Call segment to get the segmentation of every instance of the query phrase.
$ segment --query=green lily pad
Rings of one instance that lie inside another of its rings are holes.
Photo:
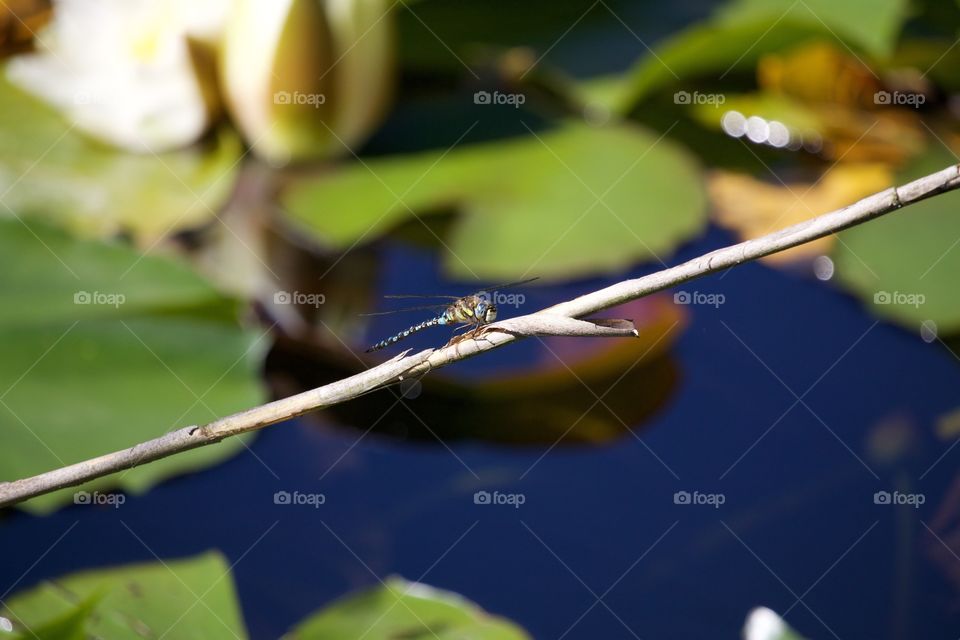
[[[632,89],[631,78],[630,74],[610,74],[589,78],[572,84],[571,89],[572,95],[585,110],[585,116],[590,117],[604,118],[611,113],[621,113],[625,108]]]
[[[682,31],[656,47],[656,54],[643,57],[625,77],[629,88],[620,90],[621,100],[619,111],[626,113],[632,111],[643,100],[656,91],[665,87],[678,86],[689,91],[697,89],[691,82],[702,78],[720,80],[734,72],[753,72],[758,60],[769,53],[780,51],[814,40],[836,40],[835,36],[822,26],[783,19],[772,25],[768,18],[748,20],[709,21]]]
[[[893,51],[901,28],[908,13],[909,4],[907,0],[821,0],[735,0],[718,12],[718,19],[725,22],[741,22],[762,19],[767,20],[769,24],[782,19],[805,23],[837,33],[850,44],[878,57],[888,55]]]
[[[906,15],[906,0],[854,0],[850,3],[831,0],[735,0],[709,19],[679,33],[656,46],[655,53],[644,57],[625,78],[629,88],[618,90],[622,97],[619,112],[629,112],[653,92],[666,86],[679,86],[689,91],[708,89],[690,84],[695,79],[721,80],[733,72],[752,71],[762,56],[794,47],[813,40],[831,41],[872,56],[881,57],[891,55]]]
[[[247,638],[247,634],[229,567],[220,553],[211,552],[191,558],[85,571],[50,580],[7,599],[0,613],[13,627],[12,639],[77,640],[90,637],[139,640],[145,637]],[[468,638],[476,640],[530,640],[524,629],[505,619],[490,615],[460,595],[398,578],[388,578],[383,586],[348,595],[308,617],[284,638],[296,640],[362,637],[377,640],[427,637],[449,640]]]
[[[453,207],[461,213],[446,242],[445,266],[454,276],[500,280],[533,273],[549,279],[620,270],[642,260],[664,258],[680,244],[701,230],[705,222],[705,200],[698,166],[688,153],[667,139],[641,128],[624,125],[598,129],[569,123],[555,130],[521,138],[457,148],[446,154],[434,152],[372,160],[298,183],[282,197],[290,221],[319,242],[342,250],[362,241],[371,241],[402,222]]]
[[[81,572],[46,582],[8,599],[0,614],[14,625],[14,638],[38,638],[62,640],[97,637],[101,638],[141,640],[145,637],[246,638],[247,634],[228,566],[221,554],[212,552],[189,559],[143,564]]]
[[[111,148],[82,134],[53,109],[10,84],[0,70],[0,156],[0,217],[21,216],[41,216],[83,235],[111,236],[125,231],[146,245],[160,236],[208,222],[224,203],[232,190],[242,146],[235,133],[225,129],[207,143],[181,150],[159,154],[132,154]]]
[[[924,321],[931,320],[936,324],[941,334],[960,332],[960,298],[956,293],[956,278],[960,270],[960,222],[957,211],[960,206],[960,193],[948,192],[843,232],[833,254],[838,281],[869,305],[875,314],[916,330]],[[954,156],[941,147],[930,151],[897,177],[897,185],[944,168],[957,162]]]
[[[0,219],[0,340],[5,346],[0,365],[0,480],[14,480],[130,446],[182,426],[205,422],[261,402],[263,395],[256,375],[264,345],[237,324],[238,302],[220,294],[186,266],[166,258],[143,256],[125,246],[78,239],[45,224]],[[77,489],[87,491],[118,486],[138,493],[165,477],[210,465],[235,453],[244,443],[232,437],[214,447],[204,447],[98,480]],[[29,500],[23,508],[42,513],[73,498],[70,489]]]
[[[520,627],[504,619],[489,615],[473,603],[456,594],[394,577],[388,578],[384,585],[345,597],[304,621],[286,636],[286,640],[301,640],[339,638],[366,638],[370,640],[383,640],[426,637],[447,640],[470,638],[474,640],[524,640],[530,638]]]

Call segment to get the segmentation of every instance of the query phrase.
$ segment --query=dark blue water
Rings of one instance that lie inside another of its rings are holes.
[[[959,625],[957,592],[946,577],[960,564],[928,530],[956,473],[960,447],[933,465],[950,444],[932,435],[936,418],[959,405],[960,365],[947,350],[891,326],[876,323],[854,300],[826,285],[755,264],[685,286],[688,291],[722,292],[727,302],[718,308],[693,306],[691,322],[675,347],[683,379],[669,406],[634,436],[601,446],[511,447],[473,442],[411,444],[347,431],[315,429],[294,421],[261,433],[249,452],[211,470],[165,483],[115,510],[72,506],[44,519],[15,513],[0,525],[0,591],[84,568],[185,556],[219,548],[232,562],[247,625],[256,638],[277,637],[308,613],[350,590],[395,573],[462,593],[493,612],[513,618],[540,638],[570,638],[653,638],[737,637],[747,610],[761,604],[786,613],[788,621],[811,638],[956,638]],[[926,501],[919,509],[874,504],[875,491],[921,492]],[[327,503],[319,508],[273,504],[278,490],[324,493]],[[479,490],[523,494],[523,506],[475,505],[472,495]],[[871,452],[871,442],[892,431],[905,442],[884,462]],[[677,490],[724,496],[721,506],[674,504]],[[685,257],[721,246],[731,239],[717,230],[683,251]],[[417,272],[427,259],[397,251]],[[509,348],[496,356],[517,361],[522,350]],[[575,288],[550,290],[560,299]]]

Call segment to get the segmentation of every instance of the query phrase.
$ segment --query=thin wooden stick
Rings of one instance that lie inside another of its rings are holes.
[[[506,344],[524,335],[625,335],[598,325],[593,333],[585,323],[565,327],[556,317],[577,318],[615,306],[685,282],[812,241],[883,215],[922,200],[960,187],[960,166],[955,165],[897,188],[890,188],[842,209],[825,214],[767,235],[717,250],[676,266],[640,278],[624,281],[529,315],[489,325],[473,337],[442,348],[409,355],[405,353],[364,372],[324,386],[220,419],[202,426],[190,426],[123,450],[16,481],[0,483],[0,507],[9,506],[30,498],[84,482],[198,447],[215,443],[227,437],[259,429],[312,411],[341,403],[406,378],[421,376],[432,370]]]

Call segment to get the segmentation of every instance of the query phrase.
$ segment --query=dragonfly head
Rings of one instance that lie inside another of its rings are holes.
[[[497,316],[497,310],[495,305],[485,299],[481,299],[476,305],[475,310],[476,317],[484,323],[489,323],[494,321]]]

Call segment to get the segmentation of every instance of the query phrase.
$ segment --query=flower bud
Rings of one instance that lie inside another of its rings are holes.
[[[347,153],[367,136],[383,115],[392,80],[393,28],[389,5],[381,0],[236,0],[225,34],[221,56],[221,78],[228,111],[255,153],[275,164]]]

